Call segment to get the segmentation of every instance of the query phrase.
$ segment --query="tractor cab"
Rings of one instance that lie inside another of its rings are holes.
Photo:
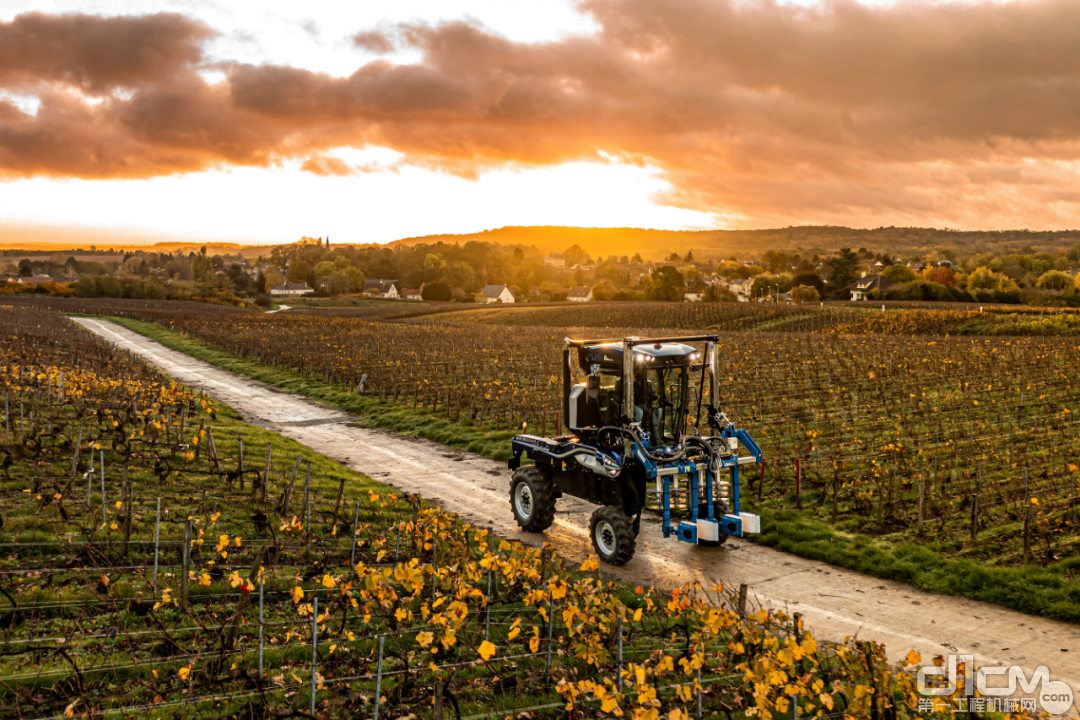
[[[584,437],[591,437],[601,428],[627,421],[640,425],[642,438],[648,448],[675,445],[686,431],[690,414],[691,376],[704,371],[700,352],[690,345],[658,342],[632,346],[632,372],[633,418],[624,413],[625,387],[624,348],[621,343],[608,342],[592,345],[583,345],[577,349],[578,366],[586,375],[585,381],[570,387],[566,416],[568,428]]]
[[[566,494],[599,505],[589,524],[594,548],[603,561],[620,566],[632,557],[643,511],[648,507],[661,515],[663,535],[696,545],[720,545],[726,538],[760,531],[759,516],[742,511],[739,487],[740,466],[763,463],[762,451],[746,430],[736,428],[719,408],[717,368],[718,335],[685,337],[566,340],[563,355],[563,416],[570,434],[550,438],[521,434],[512,439],[510,506],[521,529],[531,532],[542,532],[554,522],[556,500]],[[585,378],[574,382],[575,365]]]

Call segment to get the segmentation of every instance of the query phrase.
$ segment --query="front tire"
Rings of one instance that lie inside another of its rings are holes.
[[[600,559],[609,565],[622,566],[633,557],[635,550],[636,538],[630,521],[622,511],[612,506],[598,508],[592,515],[590,521],[590,535],[593,546]]]
[[[516,521],[521,529],[528,532],[543,532],[554,523],[556,491],[553,481],[537,466],[525,466],[514,471],[510,489],[510,505]]]

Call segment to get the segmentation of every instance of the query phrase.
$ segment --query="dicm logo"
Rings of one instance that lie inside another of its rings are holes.
[[[983,697],[1011,697],[1019,691],[1028,696],[1036,698],[1044,712],[1054,715],[1062,715],[1073,707],[1074,693],[1067,683],[1050,679],[1049,670],[1044,666],[1036,667],[1029,681],[1023,669],[1017,666],[1003,667],[981,667],[973,676],[974,655],[948,655],[948,664],[944,667],[929,666],[920,668],[917,674],[917,689],[924,696],[950,696],[958,690],[958,663],[963,662],[965,669],[963,696],[973,697],[975,687]],[[988,684],[988,679],[995,676],[1001,678],[992,685]],[[933,676],[939,679],[931,685],[926,679]]]

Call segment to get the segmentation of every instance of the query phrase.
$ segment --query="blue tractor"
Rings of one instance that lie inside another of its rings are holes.
[[[717,546],[730,537],[760,532],[760,517],[740,510],[740,467],[763,462],[761,450],[747,431],[736,428],[718,408],[717,334],[688,337],[566,340],[563,355],[563,414],[569,434],[551,438],[522,434],[512,438],[510,504],[517,523],[525,531],[542,532],[553,524],[557,499],[565,494],[599,505],[590,518],[590,537],[600,559],[612,565],[623,565],[633,557],[643,509],[649,508],[663,514],[663,534],[691,544]],[[572,364],[575,360],[585,376],[584,382],[572,383]],[[707,434],[700,431],[703,401],[706,409]]]

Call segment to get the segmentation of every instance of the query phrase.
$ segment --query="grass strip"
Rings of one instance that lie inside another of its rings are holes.
[[[767,546],[869,575],[908,584],[923,590],[984,601],[1032,615],[1070,622],[1080,622],[1080,583],[1073,579],[1080,570],[1080,559],[1075,558],[1043,567],[989,567],[970,560],[949,558],[923,545],[909,542],[890,543],[865,536],[841,532],[822,521],[789,509],[777,510],[765,508],[760,510],[763,533],[754,540]]]

